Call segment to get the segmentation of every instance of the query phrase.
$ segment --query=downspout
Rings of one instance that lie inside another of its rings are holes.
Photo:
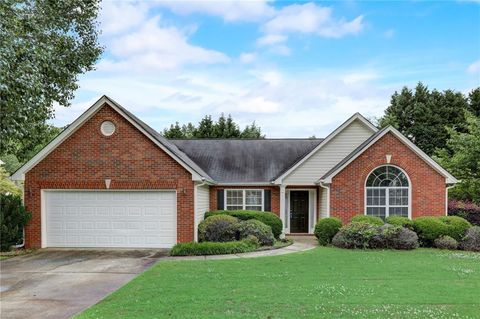
[[[454,185],[447,186],[446,189],[445,207],[445,214],[447,217],[448,213],[448,202],[449,198],[448,200],[449,189],[450,189],[456,186],[456,184],[452,184]]]
[[[11,246],[15,249],[22,248],[25,246],[25,227],[23,227],[22,230],[22,243],[17,245],[16,245]],[[21,187],[22,193],[22,203],[26,202],[24,200],[25,194],[23,182]]]

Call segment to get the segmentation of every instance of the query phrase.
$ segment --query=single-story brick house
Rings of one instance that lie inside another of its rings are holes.
[[[412,218],[424,215],[444,215],[446,211],[447,190],[458,181],[394,128],[390,127],[379,130],[357,112],[324,139],[212,139],[168,140],[110,98],[103,96],[11,177],[16,180],[24,180],[24,203],[33,216],[25,230],[27,247],[170,247],[176,243],[196,240],[196,229],[205,211],[219,209],[245,209],[275,212],[284,223],[284,233],[312,233],[317,219],[330,216],[340,218],[345,222],[358,213],[383,217],[395,214]]]

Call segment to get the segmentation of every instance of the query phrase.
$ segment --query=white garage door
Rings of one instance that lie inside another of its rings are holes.
[[[46,236],[44,244],[47,247],[89,247],[168,248],[173,246],[176,242],[176,191],[44,191],[44,206],[45,230]]]

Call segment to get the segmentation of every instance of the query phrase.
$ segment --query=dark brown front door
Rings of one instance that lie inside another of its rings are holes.
[[[290,233],[308,233],[308,224],[309,202],[309,191],[290,191]]]

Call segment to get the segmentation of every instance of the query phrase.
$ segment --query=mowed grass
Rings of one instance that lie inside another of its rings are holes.
[[[159,263],[98,304],[80,314],[81,318],[309,318],[480,318],[480,254],[457,251],[444,251],[429,249],[420,249],[413,251],[363,251],[320,247],[310,251],[282,256],[245,259],[204,261],[167,261]]]

